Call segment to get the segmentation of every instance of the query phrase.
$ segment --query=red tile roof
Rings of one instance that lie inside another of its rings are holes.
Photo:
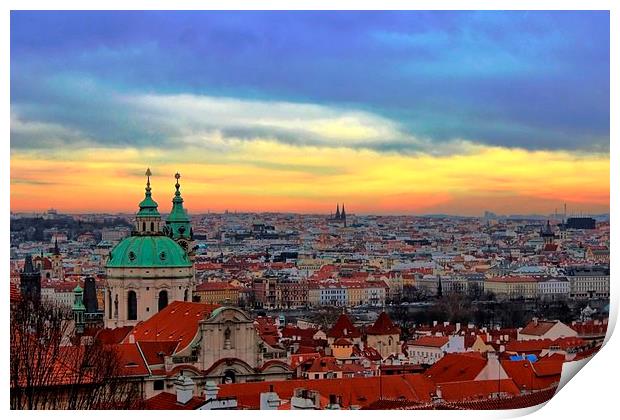
[[[537,362],[533,364],[528,360],[516,361],[502,360],[501,365],[509,376],[521,390],[539,390],[548,388],[557,385],[560,379],[562,365],[562,361],[557,361]]]
[[[468,353],[448,353],[434,364],[425,372],[425,376],[437,383],[474,380],[487,364],[487,359],[483,357],[480,353],[474,352]]]
[[[177,351],[181,351],[187,347],[197,334],[199,322],[208,317],[214,309],[220,307],[217,305],[189,302],[175,301],[147,320],[137,324],[124,342],[129,342],[131,335],[138,341],[179,341]]]
[[[118,344],[112,345],[119,355],[121,366],[125,376],[144,376],[149,375],[149,370],[138,348],[137,344]]]
[[[341,314],[337,321],[332,328],[328,331],[327,335],[328,337],[337,338],[343,337],[346,338],[358,338],[362,336],[358,329],[354,326],[349,317],[345,314]]]
[[[419,338],[408,343],[408,345],[417,346],[430,347],[434,347],[439,348],[443,346],[449,342],[449,338],[444,336],[423,336]]]
[[[441,390],[443,400],[451,402],[471,400],[487,399],[494,394],[499,393],[506,393],[515,396],[520,395],[520,391],[512,379],[504,379],[500,380],[494,380],[462,381],[457,382],[441,383],[437,385]]]
[[[382,312],[377,319],[374,324],[366,329],[367,334],[374,335],[400,334],[400,328],[394,324],[386,312]]]
[[[179,343],[178,341],[138,341],[138,344],[148,365],[164,364],[164,356],[169,356],[173,355]]]
[[[104,344],[118,344],[122,342],[133,328],[134,327],[128,326],[109,329],[111,328],[106,328],[102,329],[97,333],[96,338]]]
[[[145,409],[150,410],[195,410],[205,404],[205,398],[194,397],[185,404],[178,404],[176,394],[166,392],[162,392],[146,400],[145,405]]]
[[[541,336],[548,332],[552,327],[556,325],[556,321],[533,320],[528,323],[520,332],[520,334],[525,335]]]
[[[260,408],[260,392],[268,392],[271,386],[281,399],[290,399],[295,389],[301,387],[319,392],[323,396],[334,394],[341,397],[343,407],[347,408],[353,405],[366,406],[382,398],[395,400],[402,399],[417,402],[430,402],[431,396],[435,391],[435,385],[420,374],[409,374],[405,375],[393,375],[380,377],[313,380],[267,381],[220,385],[220,392],[217,397],[236,397],[239,405],[251,408]]]
[[[321,373],[332,372],[338,372],[343,370],[335,363],[335,358],[331,357],[320,357],[313,360],[311,365],[305,371],[315,373],[319,372]]]

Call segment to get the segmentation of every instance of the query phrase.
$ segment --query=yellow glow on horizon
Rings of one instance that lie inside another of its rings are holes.
[[[168,212],[174,191],[174,172],[181,172],[182,193],[190,213],[227,210],[255,211],[329,212],[343,201],[351,213],[451,213],[479,215],[485,210],[507,213],[549,213],[566,201],[573,211],[609,212],[609,155],[581,154],[557,151],[537,151],[477,146],[466,154],[445,156],[405,155],[362,150],[286,145],[265,139],[248,142],[237,142],[222,150],[206,150],[198,146],[183,146],[171,153],[156,149],[84,149],[44,154],[13,151],[11,161],[11,211],[41,211],[51,207],[68,212],[134,212],[144,193],[144,171],[149,165],[154,173],[152,180],[153,196],[163,212]]]

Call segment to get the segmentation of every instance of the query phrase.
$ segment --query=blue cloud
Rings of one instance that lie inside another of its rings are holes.
[[[104,143],[134,140],[137,144],[172,134],[155,122],[151,128],[137,125],[128,120],[133,111],[116,98],[116,93],[169,95],[182,94],[234,97],[245,100],[272,100],[316,104],[372,113],[396,122],[407,135],[428,139],[429,148],[458,138],[486,144],[535,149],[609,149],[609,12],[309,12],[11,12],[11,104],[21,120],[58,125]],[[404,150],[401,139],[380,143],[387,150]],[[231,130],[248,132],[242,126]]]

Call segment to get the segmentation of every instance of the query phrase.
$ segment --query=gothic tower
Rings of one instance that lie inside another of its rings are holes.
[[[20,291],[22,296],[27,297],[34,301],[39,301],[41,292],[41,272],[37,269],[34,268],[31,255],[27,255],[25,259],[24,267],[20,275]]]

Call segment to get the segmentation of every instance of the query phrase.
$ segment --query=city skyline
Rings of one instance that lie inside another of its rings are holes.
[[[320,213],[333,212],[338,202],[357,214],[435,214],[480,215],[487,210],[500,214],[549,214],[566,204],[574,213],[609,213],[609,12],[384,12],[380,13],[330,12],[12,12],[11,42],[11,211],[42,211],[53,206],[65,212],[132,212],[146,166],[154,170],[153,193],[162,207],[172,199],[175,171],[182,172],[182,189],[193,213],[230,211]]]

